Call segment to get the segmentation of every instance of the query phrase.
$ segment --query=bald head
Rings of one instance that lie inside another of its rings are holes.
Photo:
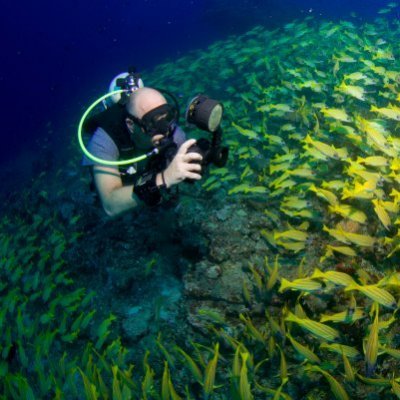
[[[129,100],[126,106],[128,112],[132,115],[140,119],[148,112],[155,108],[167,103],[166,99],[161,93],[154,89],[148,87],[144,87],[138,89],[130,95]]]

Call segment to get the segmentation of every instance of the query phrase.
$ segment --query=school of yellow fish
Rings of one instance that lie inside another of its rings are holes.
[[[382,18],[399,6],[390,2],[375,22],[361,24],[356,20],[336,23],[315,21],[311,18],[285,25],[284,34],[255,28],[242,38],[243,42],[226,47],[226,55],[232,66],[222,70],[221,74],[242,73],[243,80],[226,88],[233,100],[223,101],[231,124],[226,135],[233,157],[227,167],[213,170],[203,186],[207,190],[226,188],[229,195],[265,201],[265,215],[275,229],[262,229],[261,234],[273,249],[283,257],[296,260],[301,256],[309,260],[309,250],[315,255],[313,275],[299,274],[297,279],[286,279],[284,270],[269,271],[280,283],[279,294],[298,293],[300,298],[310,293],[317,296],[340,288],[349,303],[335,308],[341,311],[320,315],[318,321],[309,318],[298,304],[295,310],[282,309],[283,320],[288,327],[296,325],[321,342],[321,348],[337,353],[342,359],[345,380],[338,381],[324,368],[320,368],[321,360],[305,343],[288,330],[284,334],[295,350],[308,362],[307,371],[321,374],[328,382],[335,398],[342,399],[350,398],[340,382],[356,382],[388,388],[400,399],[399,377],[397,373],[381,375],[383,370],[377,367],[380,355],[385,354],[400,360],[400,351],[392,344],[393,333],[385,337],[387,331],[397,320],[400,280],[397,267],[400,254],[400,101],[400,20]],[[328,324],[353,324],[366,318],[371,320],[361,338],[362,348],[347,345],[341,332]],[[336,263],[357,271],[354,276],[334,270]],[[364,370],[349,361],[360,357],[363,352]],[[379,272],[373,275],[362,268],[366,265]],[[282,376],[282,387],[288,379],[285,371]],[[285,359],[284,351],[280,350],[282,363]]]
[[[308,17],[272,31],[257,27],[241,36],[210,46],[206,55],[195,52],[174,63],[174,70],[161,66],[154,71],[154,85],[165,80],[184,93],[198,90],[220,99],[224,105],[224,142],[230,147],[230,158],[225,168],[212,168],[202,184],[205,191],[220,193],[224,191],[232,198],[265,205],[265,217],[268,227],[259,232],[283,263],[267,268],[266,277],[255,266],[250,266],[253,282],[259,292],[275,293],[286,302],[279,315],[266,314],[267,322],[260,328],[248,315],[239,318],[250,338],[264,346],[270,359],[279,355],[281,386],[273,388],[255,383],[257,389],[277,399],[291,399],[284,391],[300,370],[288,348],[292,346],[304,362],[302,369],[326,380],[335,398],[365,398],[368,391],[383,394],[386,390],[400,399],[399,368],[400,353],[395,333],[399,328],[397,317],[400,295],[400,279],[397,267],[400,255],[400,110],[400,25],[398,4],[391,2],[378,12],[376,20],[366,22],[354,15],[347,20],[332,22]],[[235,348],[234,374],[244,384],[239,388],[242,398],[253,399],[247,378],[247,368],[257,359],[245,345],[222,330],[217,334]],[[330,299],[330,310],[312,315],[301,307],[302,299]],[[243,297],[251,304],[252,291],[243,283]],[[356,339],[349,340],[349,326],[359,333]],[[283,265],[300,266],[295,274]],[[268,361],[264,359],[255,367],[259,372]],[[223,319],[208,314],[218,324],[224,324]],[[323,357],[335,364],[324,365]],[[327,352],[335,354],[335,358],[326,357]],[[335,266],[342,266],[347,274]]]
[[[276,213],[275,220],[281,221],[275,231],[264,235],[272,246],[296,252],[303,251],[316,235],[325,237],[325,252],[321,256],[323,260],[338,253],[352,257],[384,248],[388,259],[400,250],[400,220],[397,216],[400,203],[400,93],[399,45],[395,37],[398,32],[398,22],[392,23],[397,30],[389,31],[388,21],[381,20],[378,24],[359,27],[353,22],[342,22],[337,25],[326,23],[315,26],[312,21],[286,25],[287,36],[295,38],[287,44],[284,37],[270,45],[266,55],[255,63],[256,67],[261,63],[270,73],[274,72],[273,85],[255,70],[251,75],[251,91],[242,95],[246,112],[232,123],[232,127],[242,140],[237,143],[239,161],[267,157],[270,163],[261,170],[249,168],[247,163],[241,163],[244,167],[238,183],[229,190],[230,194],[265,194],[268,202],[267,216]],[[253,35],[265,36],[269,35],[255,29]],[[279,56],[270,56],[275,49]],[[315,41],[322,37],[326,38],[319,43]],[[342,223],[351,220],[353,224]]]
[[[232,125],[226,135],[234,158],[233,163],[239,172],[229,167],[214,170],[203,186],[208,190],[219,188],[226,183],[229,194],[264,195],[269,207],[265,214],[279,222],[276,230],[265,236],[272,246],[299,253],[317,235],[326,239],[324,259],[338,253],[352,257],[384,248],[388,259],[400,250],[400,220],[397,216],[400,204],[400,79],[398,34],[400,22],[381,19],[375,24],[365,24],[360,27],[357,22],[318,23],[310,19],[304,22],[285,25],[285,36],[255,28],[244,37],[254,46],[238,50],[234,45],[226,47],[226,57],[243,73],[243,82],[228,86],[226,91],[233,96],[223,103]],[[229,75],[236,71],[228,68],[219,73]],[[353,221],[350,231],[342,221]],[[308,220],[311,224],[303,225],[304,220]]]

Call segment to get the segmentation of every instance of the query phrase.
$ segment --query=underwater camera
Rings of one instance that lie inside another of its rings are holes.
[[[200,164],[203,166],[207,166],[211,163],[219,167],[225,166],[228,156],[229,151],[228,147],[221,146],[222,136],[222,130],[220,126],[222,120],[223,110],[222,104],[216,100],[214,100],[205,95],[200,94],[191,100],[186,111],[186,119],[188,123],[193,124],[200,129],[208,132],[212,134],[212,138],[211,142],[207,139],[203,138],[198,139],[196,143],[189,148],[187,152],[198,152],[203,158]]]

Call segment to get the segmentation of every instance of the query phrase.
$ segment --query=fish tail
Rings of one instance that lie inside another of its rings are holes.
[[[366,369],[366,376],[369,377],[373,376],[375,370],[376,364],[376,363],[371,364],[370,362],[367,362]]]
[[[316,267],[311,277],[312,279],[317,278],[322,278],[324,277],[324,273],[320,270],[317,268]]]
[[[313,143],[313,141],[310,135],[308,135],[303,139],[304,143],[311,144]]]
[[[344,288],[345,291],[356,290],[360,290],[360,284],[359,286],[356,282],[352,283],[348,285]]]
[[[281,278],[281,285],[278,291],[280,293],[281,293],[287,289],[290,288],[291,282],[285,279],[286,278]]]
[[[289,311],[286,317],[285,316],[285,321],[293,322],[297,322],[297,318],[296,315],[290,312]]]

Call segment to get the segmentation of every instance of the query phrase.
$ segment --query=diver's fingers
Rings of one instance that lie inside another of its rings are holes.
[[[202,177],[201,175],[193,172],[187,172],[186,177],[188,179],[200,180]]]
[[[189,152],[185,154],[184,158],[185,162],[200,161],[201,161],[203,157],[199,153],[195,152]]]
[[[194,139],[190,139],[186,141],[180,146],[180,147],[177,154],[186,154],[189,147],[195,144],[196,142],[196,140]]]
[[[200,164],[196,163],[187,163],[187,168],[186,166],[187,171],[195,171],[200,172],[202,169]]]

